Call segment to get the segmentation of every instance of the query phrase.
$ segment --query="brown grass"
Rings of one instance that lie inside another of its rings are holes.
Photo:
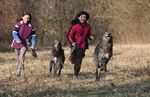
[[[38,55],[37,59],[32,58],[31,54],[28,51],[26,55],[25,66],[25,70],[24,74],[20,77],[16,77],[15,72],[16,74],[16,67],[15,52],[10,52],[0,53],[0,97],[150,97],[150,49],[149,51],[150,45],[114,45],[114,54],[112,58],[108,64],[108,72],[102,74],[102,77],[100,81],[95,81],[95,66],[92,61],[92,56],[94,48],[91,46],[89,50],[86,51],[86,57],[84,58],[81,70],[80,79],[76,80],[72,78],[73,69],[73,65],[69,63],[68,59],[69,53],[69,48],[65,48],[66,59],[65,63],[61,76],[57,78],[53,78],[52,76],[48,76],[48,69],[49,55],[50,51],[48,50],[37,51]]]

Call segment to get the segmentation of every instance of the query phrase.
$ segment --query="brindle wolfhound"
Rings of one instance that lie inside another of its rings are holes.
[[[96,80],[99,80],[100,78],[101,71],[107,71],[107,66],[106,66],[108,62],[112,56],[113,44],[112,33],[108,32],[106,32],[103,34],[102,41],[99,41],[99,42],[96,47],[94,53],[94,62],[96,66]]]

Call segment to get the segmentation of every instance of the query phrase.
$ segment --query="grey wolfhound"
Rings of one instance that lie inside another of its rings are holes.
[[[112,33],[108,32],[106,32],[103,34],[102,41],[99,41],[99,42],[96,47],[94,53],[94,63],[96,66],[96,80],[99,80],[100,79],[101,71],[107,71],[107,66],[106,66],[108,62],[112,56],[113,52],[112,54],[113,50],[113,42]]]
[[[56,75],[60,75],[61,74],[61,70],[63,67],[63,66],[65,59],[64,51],[62,47],[62,44],[60,40],[55,40],[53,43],[53,44],[50,57],[49,68],[49,73],[51,73],[53,68],[53,76],[55,77]],[[58,74],[57,72],[58,70]]]

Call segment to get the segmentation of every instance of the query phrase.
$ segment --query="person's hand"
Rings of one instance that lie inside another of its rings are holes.
[[[72,46],[75,46],[77,44],[74,42],[73,41]]]
[[[93,40],[94,38],[94,36],[90,36],[90,39]]]
[[[20,40],[16,41],[17,43],[18,44],[22,42],[23,41]]]
[[[35,49],[35,48],[31,46],[30,49]]]

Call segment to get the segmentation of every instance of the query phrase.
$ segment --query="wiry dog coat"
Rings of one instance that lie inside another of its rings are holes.
[[[63,51],[61,41],[57,40],[55,40],[53,44],[53,46],[51,52],[50,62],[49,65],[50,65],[49,72],[51,72],[53,68],[53,76],[57,75],[56,74],[60,75],[61,74],[61,70],[63,67],[63,65],[65,60],[64,49]],[[59,68],[59,72],[57,74],[57,72]]]
[[[113,45],[113,41],[112,34],[110,32],[106,32],[103,34],[102,41],[99,41],[99,42],[96,47],[94,53],[94,62],[96,66],[96,80],[99,80],[100,78],[100,74],[102,70],[107,71],[107,67],[106,66],[108,62],[112,56]]]

